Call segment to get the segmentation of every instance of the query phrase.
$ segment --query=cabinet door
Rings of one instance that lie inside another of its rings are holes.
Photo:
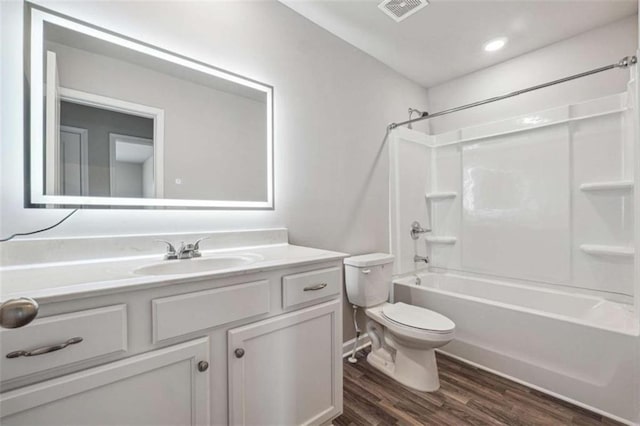
[[[318,424],[326,422],[342,412],[341,315],[341,300],[337,300],[234,329],[228,332],[229,382],[229,419],[231,425],[287,425]]]
[[[200,372],[197,365],[201,361],[209,362],[209,344],[207,338],[203,338],[76,373],[0,394],[0,404],[1,422],[3,426],[24,425],[187,425],[209,424],[209,371]]]

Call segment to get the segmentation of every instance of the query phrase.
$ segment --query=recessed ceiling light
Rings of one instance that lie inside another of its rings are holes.
[[[493,52],[501,49],[505,46],[507,42],[507,38],[503,37],[499,38],[498,38],[491,40],[484,45],[484,50],[488,52]]]

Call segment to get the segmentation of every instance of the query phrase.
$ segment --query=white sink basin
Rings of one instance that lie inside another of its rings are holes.
[[[140,275],[152,275],[156,276],[161,275],[192,274],[231,268],[245,265],[253,263],[261,259],[259,255],[248,254],[246,255],[238,255],[210,256],[192,259],[174,260],[170,260],[159,263],[146,266],[134,270],[134,273]]]

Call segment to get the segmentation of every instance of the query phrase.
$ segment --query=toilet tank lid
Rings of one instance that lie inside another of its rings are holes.
[[[390,254],[384,253],[372,253],[370,254],[360,255],[347,258],[344,259],[344,264],[357,267],[364,267],[377,266],[392,263],[394,260],[394,256]]]

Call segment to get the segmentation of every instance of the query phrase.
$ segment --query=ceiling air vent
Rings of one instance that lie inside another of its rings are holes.
[[[386,0],[377,5],[381,10],[397,22],[400,22],[429,4],[427,0]]]

